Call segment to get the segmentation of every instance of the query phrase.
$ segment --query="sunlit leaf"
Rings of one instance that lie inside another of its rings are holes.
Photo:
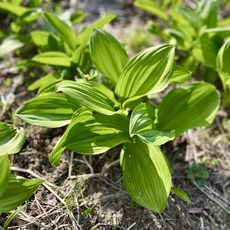
[[[78,153],[85,154],[99,154],[105,152],[111,148],[121,144],[129,141],[128,128],[128,119],[121,115],[114,115],[108,116],[101,114],[94,115],[88,110],[83,110],[81,109],[73,116],[72,120],[67,129],[63,135],[54,148],[49,157],[50,162],[55,165],[59,163],[62,152],[66,148],[70,149]]]
[[[29,11],[29,9],[15,4],[12,4],[8,2],[0,2],[0,9],[8,12],[13,14],[17,16],[21,16],[27,12]]]
[[[224,90],[226,90],[226,84],[230,79],[230,66],[229,62],[230,58],[230,40],[226,41],[219,51],[217,57],[217,70],[222,82]]]
[[[123,102],[128,99],[131,100],[136,100],[136,99],[151,93],[156,93],[162,90],[167,87],[171,80],[174,58],[174,47],[171,45],[163,45],[158,47],[150,48],[146,49],[138,54],[127,63],[124,68],[118,81],[115,91],[119,97],[121,102]]]
[[[192,74],[191,71],[188,70],[181,66],[177,65],[175,65],[174,68],[172,78],[172,82],[177,83],[182,83],[186,81],[190,78],[191,74]]]
[[[184,20],[186,20],[186,21],[186,24],[185,24],[184,24],[185,22],[182,23],[179,23],[181,22],[177,20],[179,19],[177,19],[173,17],[174,19],[178,21],[179,27],[180,25],[180,28],[186,25],[189,27],[196,29],[194,28],[199,29],[201,25],[201,21],[197,13],[197,11],[195,11],[195,10],[188,7],[180,7],[178,11],[181,16],[183,16]],[[175,17],[179,16],[176,13]],[[187,27],[183,28],[186,30]]]
[[[11,52],[24,46],[24,43],[19,40],[16,38],[7,38],[3,40],[0,46],[0,57],[3,57]]]
[[[5,190],[6,187],[9,181],[10,173],[11,175],[10,166],[9,159],[8,155],[1,155],[0,158],[0,167],[1,171],[0,176],[0,196],[2,195]]]
[[[131,136],[132,136],[147,129],[151,129],[155,128],[156,111],[154,106],[148,103],[142,103],[135,107],[135,108],[132,113],[130,118],[129,131]]]
[[[99,28],[102,27],[110,22],[117,17],[113,14],[109,14],[107,15],[102,18],[101,18],[93,23],[88,27],[79,35],[78,40],[78,44],[82,46],[88,45],[87,44],[89,41],[89,37],[90,39],[91,34],[95,28]]]
[[[165,209],[168,197],[170,192],[171,186],[171,176],[169,166],[167,161],[165,157],[159,148],[151,144],[146,144],[141,142],[137,140],[136,143],[129,143],[125,144],[124,152],[121,157],[121,162],[123,171],[124,179],[124,184],[125,188],[133,200],[142,206],[158,213],[160,213]]]
[[[70,67],[71,65],[71,58],[64,53],[56,51],[52,51],[54,52],[46,52],[39,54],[35,56],[34,56],[32,60],[37,62],[49,65],[62,66],[66,67]]]
[[[20,16],[20,20],[24,22],[22,23],[33,23],[41,14],[41,10],[39,9],[31,9],[25,13],[24,14]]]
[[[90,47],[91,57],[93,62],[98,70],[102,73],[109,79],[110,79],[114,86],[115,86],[120,76],[122,70],[124,66],[128,61],[128,56],[122,45],[110,34],[106,32],[101,29],[95,29],[91,37],[90,43]]]
[[[187,194],[187,193],[180,189],[174,186],[171,188],[171,189],[174,194],[181,199],[188,203],[192,202],[191,201],[188,195]]]
[[[70,123],[73,114],[75,110],[76,110],[81,106],[77,103],[72,103],[66,99],[65,95],[52,92],[54,93],[47,93],[37,97],[31,99],[27,101],[16,111],[16,115],[23,120],[30,124],[44,127],[53,128],[64,126]]]
[[[71,98],[78,103],[83,105],[88,108],[104,114],[110,115],[115,113],[114,107],[115,105],[115,98],[112,92],[108,88],[101,84],[96,82],[76,82],[65,80],[58,84],[56,88],[57,92],[62,92],[66,95]]]
[[[58,32],[63,40],[68,44],[70,48],[74,50],[76,46],[76,36],[74,31],[66,24],[57,17],[49,13],[45,13],[45,15],[48,20],[51,24]]]
[[[88,46],[79,46],[73,53],[72,58],[72,62],[76,63],[78,67],[79,67],[82,72],[88,74],[89,71],[92,66],[92,63],[90,55],[89,48]]]
[[[25,133],[23,128],[18,129],[9,124],[8,124],[4,122],[0,122],[0,156],[8,154],[12,154],[16,153],[20,151],[25,141]]]
[[[207,67],[215,69],[216,67],[216,57],[218,52],[218,48],[216,44],[209,38],[207,34],[204,34],[196,41],[193,47],[192,52],[195,59]]]
[[[70,19],[73,25],[74,25],[82,21],[86,18],[88,14],[84,11],[78,11],[74,12],[71,16]]]
[[[28,90],[34,90],[38,89],[38,95],[40,95],[44,93],[51,92],[55,92],[55,88],[57,83],[58,83],[63,80],[62,79],[60,75],[61,74],[55,73],[53,74],[49,74],[43,77],[42,77],[36,81],[28,87]]]
[[[203,21],[203,24],[207,26],[207,28],[212,28],[217,26],[218,20],[219,8],[219,4],[217,0],[210,0],[206,2],[204,0],[203,5],[201,12],[200,13],[200,17]]]
[[[31,32],[31,38],[33,42],[34,42],[36,46],[41,47],[45,47],[45,46],[53,49],[49,49],[54,51],[57,50],[60,39],[54,34],[44,31],[35,31]],[[57,49],[54,49],[55,47]]]
[[[166,131],[170,131],[175,130],[176,137],[180,135],[188,129],[202,126],[206,126],[210,125],[215,117],[217,111],[219,107],[219,100],[220,102],[219,94],[213,85],[206,83],[193,83],[181,88],[172,90],[161,102],[158,107],[158,122],[157,126],[159,130]]]
[[[221,38],[225,38],[229,36],[230,36],[230,27],[217,27],[213,28],[210,28],[204,29],[203,33],[205,34],[206,32],[210,38],[211,38],[217,35],[217,36]]]
[[[20,177],[12,176],[11,176],[5,190],[1,196],[0,197],[0,213],[3,213],[8,212],[16,208],[20,205],[26,200],[30,198],[37,189],[39,185],[43,183],[43,180],[39,180],[25,179]]]
[[[168,18],[167,12],[165,10],[160,4],[158,4],[155,2],[151,0],[136,0],[135,2],[135,6],[136,6],[153,14],[165,20],[169,19]]]
[[[137,136],[139,139],[146,143],[151,143],[155,145],[161,145],[165,143],[170,140],[174,139],[174,132],[163,132],[159,130],[158,131],[155,124],[156,116],[155,112],[156,113],[155,109],[152,104],[146,103],[142,103],[137,106],[133,111],[130,118],[129,131],[131,137]]]
[[[23,204],[25,205],[22,205],[15,210],[10,213],[10,215],[8,215],[6,221],[5,220],[3,228],[6,229],[7,229],[10,224],[15,218],[18,214],[24,210],[25,210],[25,209],[27,205],[28,204]]]

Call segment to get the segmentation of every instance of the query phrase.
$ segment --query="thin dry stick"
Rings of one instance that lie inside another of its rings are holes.
[[[73,158],[74,161],[82,163],[86,165],[88,165],[86,166],[90,169],[90,173],[93,174],[94,174],[93,168],[92,167],[86,159],[82,160],[78,159],[74,160]]]
[[[200,229],[203,230],[204,230],[204,224],[203,219],[204,218],[200,217],[201,226]]]
[[[100,174],[102,175],[100,176],[105,176],[105,175],[109,168],[119,163],[120,161],[120,159],[119,159],[117,160],[116,160],[112,162],[109,164],[105,164],[102,169]]]
[[[204,187],[208,190],[209,190],[209,192],[213,194],[223,201],[228,205],[230,206],[230,202],[226,199],[216,192],[211,188],[207,186]]]
[[[222,135],[223,134],[225,133],[225,130],[224,130],[219,117],[217,115],[215,119],[215,120],[218,128]]]
[[[86,159],[86,156],[83,156],[83,158],[86,164],[89,168],[91,173],[94,173],[94,170],[92,166],[91,158],[89,158],[90,162]]]
[[[199,186],[196,182],[192,182],[198,189],[210,199],[218,205],[220,206],[218,207],[220,207],[230,215],[230,211],[225,207],[217,200],[209,194],[206,192],[201,188]]]
[[[39,223],[38,219],[34,217],[29,216],[28,214],[23,211],[19,212],[21,213],[21,217],[20,215],[19,218],[29,223],[33,223],[34,224],[38,227],[41,227],[45,229],[48,229],[47,226],[46,226],[43,224]]]
[[[131,230],[133,226],[134,227],[136,224],[136,222],[135,222],[127,228],[127,230]]]
[[[70,154],[70,159],[68,173],[68,178],[71,177],[72,173],[73,161],[73,157],[74,153],[72,150]]]
[[[75,175],[71,175],[68,179],[78,179],[76,178],[80,179],[84,179],[84,180],[95,177],[100,177],[101,176],[100,173],[96,173],[92,174],[91,173],[89,174],[85,174],[79,175],[73,176]]]
[[[116,229],[127,230],[127,228],[115,225],[112,224],[98,223],[95,225],[94,225],[92,229],[97,229],[97,227],[106,227],[104,228],[108,227],[111,227]]]

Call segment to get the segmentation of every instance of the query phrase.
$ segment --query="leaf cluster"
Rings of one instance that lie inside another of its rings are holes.
[[[181,65],[193,72],[193,76],[195,76],[200,80],[204,80],[213,84],[222,89],[223,93],[223,105],[226,106],[229,101],[229,90],[230,68],[226,61],[230,58],[228,49],[229,45],[230,27],[228,26],[230,18],[229,17],[223,18],[220,14],[220,3],[218,0],[202,1],[197,1],[193,8],[185,4],[180,0],[163,0],[158,3],[150,0],[136,0],[135,5],[140,8],[149,12],[158,17],[158,20],[151,20],[149,23],[149,30],[154,34],[160,37],[164,42],[173,44],[176,46],[177,54],[177,62]]]
[[[171,191],[186,201],[190,201],[188,196],[181,190],[173,186],[170,165],[165,154],[161,151],[161,145],[173,140],[191,128],[211,125],[219,107],[220,95],[214,86],[205,82],[186,83],[191,74],[190,71],[175,62],[175,46],[171,44],[166,44],[145,49],[133,57],[129,58],[124,46],[111,34],[100,28],[115,18],[115,15],[107,15],[95,22],[78,34],[65,22],[53,14],[47,12],[42,14],[54,31],[39,30],[31,32],[31,39],[38,49],[38,54],[31,58],[33,62],[41,66],[45,65],[52,66],[53,72],[41,77],[29,87],[29,90],[37,90],[37,96],[25,102],[16,110],[15,116],[32,125],[53,128],[68,126],[50,154],[49,159],[52,164],[56,165],[60,162],[63,151],[69,149],[79,154],[92,155],[101,154],[116,146],[121,145],[120,162],[124,177],[124,187],[134,201],[144,207],[159,213],[166,208],[168,198]],[[8,155],[19,152],[24,142],[24,131],[3,122],[0,127],[0,149],[3,153],[0,157],[0,163],[5,172],[0,176],[1,189],[0,198],[7,206],[2,206],[1,212],[9,211],[19,205],[31,195],[43,181],[37,180],[32,181],[11,176]],[[183,83],[183,85],[173,89],[158,103],[150,99],[152,94],[156,95],[166,89],[172,83]],[[12,193],[8,199],[5,194],[14,187],[19,189],[21,195]],[[226,64],[219,60],[219,70],[225,72]],[[10,11],[4,4],[0,4],[0,8]],[[166,21],[166,15],[158,13]],[[227,55],[224,48],[222,56]],[[165,1],[165,8],[170,1]],[[15,13],[22,9],[16,8]],[[172,6],[177,7],[179,2]],[[97,74],[92,74],[93,69]],[[14,202],[10,204],[9,199]]]

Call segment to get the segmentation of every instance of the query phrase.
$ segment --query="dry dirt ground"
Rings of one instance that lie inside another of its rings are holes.
[[[122,186],[122,173],[119,164],[119,147],[99,156],[84,156],[68,151],[63,154],[61,165],[52,168],[48,160],[48,155],[63,132],[63,129],[48,129],[30,126],[22,123],[26,130],[26,143],[21,152],[11,156],[12,171],[16,174],[29,178],[42,178],[46,181],[26,204],[24,208],[9,225],[8,229],[81,229],[85,230],[108,229],[124,229],[128,230],[155,229],[179,229],[226,230],[230,229],[230,131],[229,113],[225,111],[220,111],[213,125],[207,129],[190,130],[181,137],[166,145],[163,149],[170,161],[172,168],[174,185],[181,188],[188,193],[192,202],[188,204],[171,194],[165,212],[161,214],[157,214],[141,207],[132,202]],[[10,56],[10,66],[1,63],[0,90],[10,102],[10,108],[1,108],[0,119],[10,121],[12,112],[24,101],[33,96],[33,93],[27,94],[26,88],[33,80],[24,73],[20,73],[13,67],[16,60]],[[118,14],[119,18],[114,24],[107,27],[115,36],[119,36],[124,41],[128,33],[131,37],[131,31],[139,22],[144,29],[143,19],[145,15],[140,11],[130,8],[129,2],[122,4],[117,1],[110,1],[110,4],[101,4],[106,1],[97,1],[97,7],[93,6],[96,1],[79,1],[80,7],[87,5],[93,7],[88,9],[92,17],[93,13],[98,16],[106,12],[111,11]],[[189,168],[194,163],[202,163],[209,173],[206,185],[202,187],[188,179],[187,174]],[[4,224],[10,214],[0,214],[0,227]]]

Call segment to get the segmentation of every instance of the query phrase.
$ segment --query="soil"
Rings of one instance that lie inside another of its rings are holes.
[[[230,140],[230,127],[229,116],[224,110],[219,112],[212,126],[207,129],[200,128],[186,132],[183,136],[164,146],[163,150],[168,158],[172,168],[173,184],[187,192],[191,200],[189,204],[171,194],[165,212],[158,214],[143,208],[134,203],[124,189],[122,183],[122,173],[119,163],[119,146],[102,155],[94,156],[85,156],[68,151],[64,152],[60,164],[54,168],[49,162],[48,155],[65,129],[48,129],[32,126],[19,121],[26,131],[26,142],[21,152],[10,156],[13,173],[28,178],[42,178],[46,181],[26,203],[25,207],[14,219],[7,229],[81,229],[85,230],[96,229],[124,229],[128,230],[169,229],[175,230],[180,229],[225,230],[230,229]],[[138,25],[145,26],[146,20],[150,16],[132,6],[132,1],[101,1],[78,1],[78,7],[89,11],[89,22],[102,15],[106,12],[118,13],[118,19],[112,24],[105,27],[122,41]],[[34,96],[34,92],[27,93],[27,88],[34,79],[30,77],[24,72],[19,72],[13,67],[17,60],[13,55],[9,60],[9,67],[2,61],[0,79],[0,92],[8,102],[8,107],[0,111],[0,121],[11,121],[11,113],[29,98]],[[188,171],[194,163],[203,165],[209,174],[206,184],[202,187],[188,179]],[[0,226],[3,226],[10,214],[0,214]]]

